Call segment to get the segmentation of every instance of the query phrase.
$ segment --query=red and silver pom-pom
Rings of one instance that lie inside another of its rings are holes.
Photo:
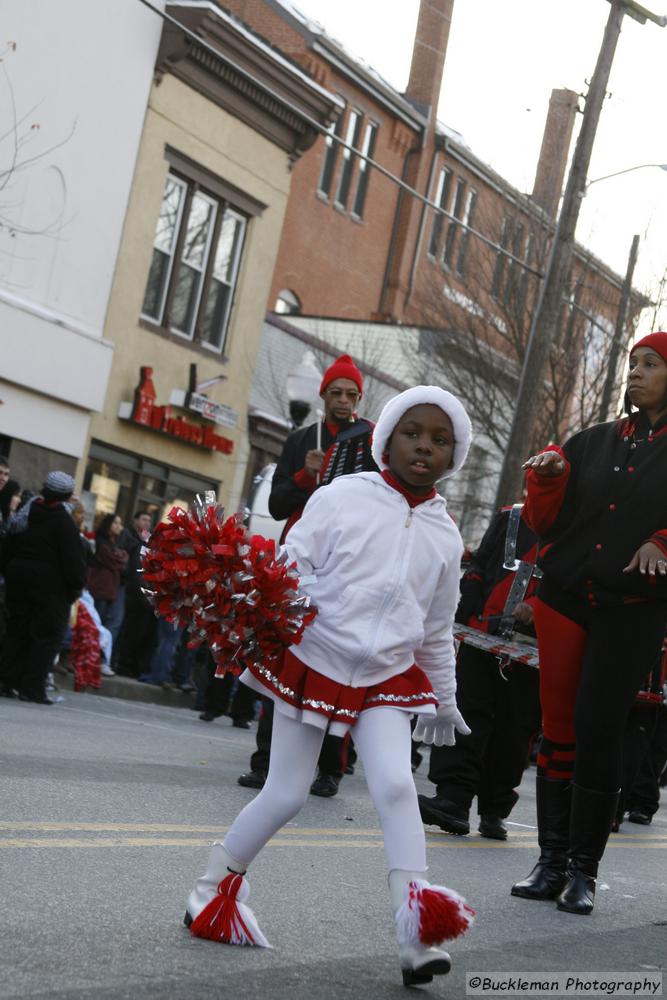
[[[248,536],[239,514],[225,519],[223,509],[216,505],[213,492],[198,497],[188,511],[175,507],[169,512],[168,521],[157,525],[142,553],[144,591],[159,616],[190,629],[190,646],[206,641],[221,673],[228,669],[240,673],[246,662],[266,662],[275,659],[286,647],[300,642],[304,629],[315,617],[316,609],[310,605],[310,597],[299,594],[297,565],[288,563],[285,556],[276,557],[275,543],[258,535]]]
[[[475,911],[468,906],[465,899],[452,890],[442,886],[432,885],[422,880],[413,880],[407,886],[407,897],[396,914],[397,937],[399,944],[419,945],[430,947],[458,937],[465,933],[473,923]]]

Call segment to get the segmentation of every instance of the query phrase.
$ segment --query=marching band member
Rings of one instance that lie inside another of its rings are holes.
[[[288,437],[274,472],[269,500],[269,511],[276,520],[287,520],[281,539],[283,543],[291,527],[298,521],[309,498],[326,477],[361,471],[377,471],[370,452],[371,423],[355,416],[363,390],[362,374],[349,355],[341,355],[324,371],[319,391],[324,405],[323,419],[304,428],[299,428]],[[311,787],[311,794],[323,797],[331,797],[337,794],[350,751],[348,738],[344,740],[326,733],[318,762],[318,773]],[[245,787],[261,788],[265,782],[270,760],[273,718],[273,705],[270,699],[262,698],[262,711],[256,734],[257,749],[251,756],[249,772],[239,775],[238,783]]]
[[[435,797],[418,796],[423,820],[455,835],[467,835],[470,830],[470,811],[473,798],[477,796],[480,834],[491,839],[506,840],[508,833],[504,822],[519,799],[517,791],[522,779],[532,739],[540,729],[539,678],[537,669],[462,642],[457,657],[457,698],[459,707],[472,731],[469,736],[457,735],[455,746],[431,748],[428,778],[436,787]],[[456,622],[488,634],[513,635],[515,629],[532,636],[532,599],[536,586],[534,565],[538,540],[522,518],[522,504],[503,508],[494,516],[462,579]]]
[[[667,332],[655,332],[639,340],[630,353],[625,419],[597,425],[575,435],[561,448],[552,445],[526,462],[528,495],[524,516],[542,541],[540,564],[544,572],[534,609],[539,648],[544,737],[538,758],[537,801],[540,857],[530,876],[513,886],[512,895],[530,899],[558,899],[558,909],[585,915],[593,910],[596,876],[616,812],[621,778],[621,749],[626,719],[638,689],[660,653],[667,614]]]

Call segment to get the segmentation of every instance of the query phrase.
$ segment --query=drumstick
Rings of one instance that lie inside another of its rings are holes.
[[[322,451],[322,421],[324,414],[322,410],[319,409],[316,411],[317,415],[317,428],[316,447],[318,451]],[[315,479],[318,486],[320,483],[320,472],[318,472]]]

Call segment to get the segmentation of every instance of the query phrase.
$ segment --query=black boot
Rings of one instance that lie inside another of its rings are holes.
[[[512,886],[511,895],[523,898],[539,900],[553,899],[560,893],[566,881],[565,868],[570,822],[571,783],[569,779],[564,780],[547,778],[538,775],[536,782],[536,797],[538,828],[538,842],[540,846],[540,858],[528,877]]]
[[[567,882],[558,898],[557,905],[559,910],[582,915],[590,914],[593,910],[598,864],[602,857],[616,813],[620,792],[606,793],[582,788],[573,783],[572,788],[572,804],[570,830],[570,842],[566,872]]]

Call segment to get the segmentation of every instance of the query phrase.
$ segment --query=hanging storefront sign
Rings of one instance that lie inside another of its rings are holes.
[[[121,402],[118,413],[118,418],[150,429],[200,448],[219,452],[225,454],[231,454],[234,446],[233,441],[215,432],[213,427],[192,423],[182,416],[175,416],[172,412],[172,406],[156,404],[156,392],[152,381],[153,369],[149,367],[140,367],[140,383],[135,390],[133,402]],[[174,394],[179,390],[172,392],[172,404]]]
[[[170,400],[171,404],[191,411],[220,426],[235,428],[238,420],[238,413],[228,406],[211,401],[205,396],[199,393],[185,391],[178,388],[171,391]]]

